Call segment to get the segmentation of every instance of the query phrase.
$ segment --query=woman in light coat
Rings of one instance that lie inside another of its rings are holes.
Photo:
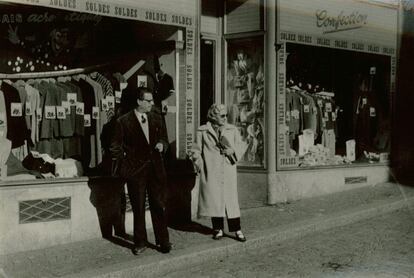
[[[227,215],[228,226],[230,232],[235,232],[235,238],[243,243],[246,239],[241,230],[240,221],[240,210],[238,201],[237,180],[237,173],[236,162],[240,159],[242,155],[240,147],[242,143],[238,129],[233,125],[227,124],[227,110],[224,105],[214,104],[210,108],[207,116],[208,122],[198,128],[195,142],[191,154],[191,158],[200,177],[200,191],[198,211],[199,215],[211,217],[214,234],[213,238],[217,240],[223,238],[224,219]]]

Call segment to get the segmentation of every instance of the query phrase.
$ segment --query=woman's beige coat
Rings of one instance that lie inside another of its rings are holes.
[[[236,165],[231,165],[228,159],[221,154],[217,146],[218,136],[212,127],[209,121],[207,124],[200,126],[197,131],[195,142],[192,149],[193,153],[194,162],[200,170],[199,179],[200,177],[200,192],[198,210],[199,216],[222,217],[235,218],[240,217],[240,212],[238,200],[237,181],[237,170]],[[239,131],[234,125],[225,124],[221,135],[226,137],[235,151],[236,156],[238,161],[242,156],[242,143]]]

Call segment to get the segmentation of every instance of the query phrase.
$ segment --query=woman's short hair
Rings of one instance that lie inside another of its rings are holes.
[[[220,117],[220,115],[223,112],[227,113],[227,109],[225,105],[221,104],[213,104],[209,109],[207,113],[207,117],[208,121],[213,122],[213,123],[217,122]]]

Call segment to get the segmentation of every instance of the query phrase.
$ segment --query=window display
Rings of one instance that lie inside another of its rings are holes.
[[[228,121],[238,127],[245,145],[245,152],[239,164],[242,166],[264,166],[264,132],[265,128],[264,115],[264,74],[263,70],[264,52],[263,36],[254,38],[233,39],[227,41],[227,85],[226,102],[229,108]]]
[[[1,176],[0,180],[22,180],[36,178],[71,178],[83,176],[110,175],[104,160],[108,156],[109,134],[101,135],[104,129],[108,130],[116,117],[134,107],[134,101],[129,100],[128,87],[137,87],[138,76],[145,76],[148,81],[147,87],[154,90],[154,97],[157,107],[174,92],[175,60],[175,43],[166,41],[178,28],[169,26],[163,27],[150,23],[126,21],[112,18],[67,11],[54,10],[43,7],[4,5],[4,13],[14,14],[18,12],[20,20],[0,27],[0,126],[0,139],[7,148],[2,152],[0,168]],[[50,13],[50,22],[31,23],[31,18],[38,13]],[[159,27],[157,35],[143,31],[150,27]],[[76,16],[84,16],[84,20],[79,22],[72,20]],[[165,115],[166,111],[159,109],[155,113]],[[115,42],[108,45],[107,41]]]
[[[370,163],[387,162],[390,144],[390,68],[391,62],[388,56],[317,47],[288,43],[286,47],[286,56],[285,121],[285,152],[288,157],[295,157],[297,162],[296,166],[305,167],[341,165],[360,163]]]

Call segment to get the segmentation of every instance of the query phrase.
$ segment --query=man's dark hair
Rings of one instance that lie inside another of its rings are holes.
[[[147,93],[153,94],[152,93],[152,92],[149,88],[145,87],[139,87],[138,89],[137,87],[136,94],[136,100],[139,99],[139,100],[143,100],[144,98],[144,94]]]
[[[129,88],[125,89],[122,93],[121,100],[121,105],[122,113],[120,114],[125,114],[125,113],[130,111],[137,107],[137,100],[140,99],[140,100],[144,99],[144,94],[147,93],[152,93],[148,88],[144,87],[139,87],[141,88]]]

